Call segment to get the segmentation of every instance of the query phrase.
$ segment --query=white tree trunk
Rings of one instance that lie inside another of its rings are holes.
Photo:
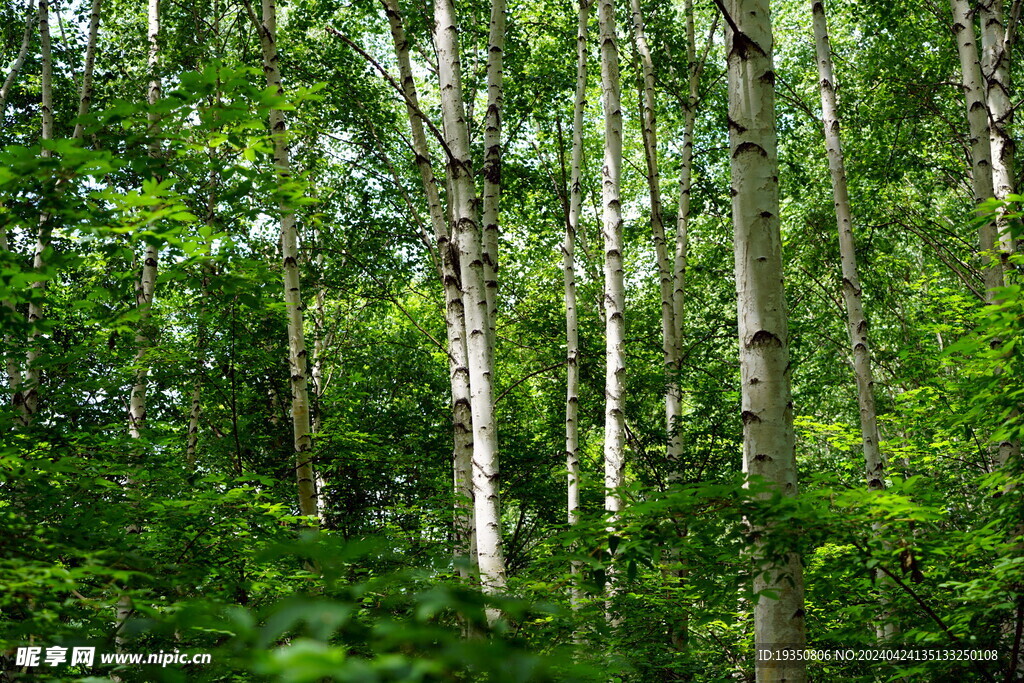
[[[473,439],[469,377],[465,336],[465,315],[456,248],[449,233],[445,212],[440,199],[425,132],[409,55],[409,48],[397,0],[383,0],[389,22],[399,68],[400,81],[406,103],[414,155],[426,199],[440,266],[440,275],[444,290],[446,309],[446,327],[453,414],[453,474],[455,498],[454,515],[455,535],[453,553],[458,571],[465,579],[476,564],[476,541],[473,505],[474,495],[472,476]]]
[[[291,409],[298,493],[299,511],[312,525],[318,520],[317,513],[319,508],[312,462],[312,443],[306,353],[300,283],[298,241],[294,208],[288,203],[286,185],[291,182],[291,171],[287,128],[283,112],[277,109],[270,109],[270,129],[273,142],[275,171],[278,179],[280,222],[280,242],[285,300],[287,312],[292,402]],[[259,27],[264,67],[268,85],[278,95],[283,95],[276,39],[276,0],[262,0],[262,22]]]
[[[602,100],[604,114],[604,163],[602,172],[603,234],[605,256],[604,263],[604,304],[606,335],[605,429],[604,437],[605,509],[612,524],[616,521],[623,505],[620,489],[624,482],[625,422],[624,418],[626,371],[625,363],[624,278],[620,178],[622,159],[622,121],[618,53],[613,0],[599,0],[599,15],[601,54]],[[615,572],[610,564],[608,597],[614,597]],[[608,613],[613,613],[609,604]]]
[[[41,50],[41,139],[45,141],[52,140],[54,135],[52,58],[51,41],[49,27],[49,0],[39,0],[38,13]],[[31,423],[38,409],[40,376],[38,362],[41,356],[39,332],[37,327],[30,332],[25,379],[26,388],[23,395],[24,415],[27,424]],[[44,253],[50,242],[50,215],[44,211],[40,216],[32,267],[39,272],[45,267]],[[39,326],[43,318],[42,299],[46,281],[32,282],[33,295],[28,304],[28,322],[31,327]],[[41,157],[52,158],[52,151],[43,147]]]
[[[501,190],[501,124],[503,113],[503,53],[506,30],[506,0],[492,0],[487,57],[487,107],[484,127],[483,202],[483,251],[484,273],[489,321],[488,330],[489,339],[492,347],[496,340],[495,326],[497,317],[499,209]]]
[[[26,60],[31,41],[31,37],[39,14],[33,8],[34,0],[30,0],[25,25],[22,41],[19,51],[7,74],[3,84],[0,88],[0,126],[4,125],[7,99],[11,88],[16,80],[18,75]]]
[[[744,468],[749,477],[760,476],[776,486],[782,495],[796,496],[796,470],[790,378],[787,311],[783,287],[774,100],[773,42],[768,0],[726,0],[725,12],[730,28],[726,43],[729,83],[729,119],[732,179],[734,239],[744,434]],[[783,561],[773,561],[755,548],[754,594],[759,595],[754,609],[756,646],[802,647],[805,642],[802,566],[795,551]],[[757,681],[801,682],[807,679],[803,661],[768,666],[757,664]],[[771,533],[770,529],[754,529],[754,534]],[[776,599],[763,594],[770,591]]]
[[[79,119],[85,116],[90,109],[93,93],[93,74],[94,70],[96,46],[101,14],[101,6],[102,0],[92,0],[88,33],[78,114]],[[75,126],[73,134],[74,139],[82,139],[84,131],[84,125],[80,119]],[[155,60],[156,50],[156,43],[150,42],[150,61]],[[159,98],[159,82],[158,89],[155,99],[151,91],[149,95],[151,104]],[[150,16],[150,31],[152,31],[153,16]]]
[[[826,146],[834,197],[835,210],[838,227],[843,282],[842,290],[847,312],[847,323],[854,359],[867,485],[872,490],[884,490],[884,466],[878,443],[877,412],[875,405],[873,376],[871,367],[868,322],[863,310],[862,289],[858,273],[851,209],[840,132],[840,123],[835,93],[832,60],[823,0],[812,0],[812,9]]]
[[[639,55],[642,80],[641,107],[641,127],[646,163],[651,215],[650,221],[659,273],[661,311],[663,362],[666,379],[665,407],[667,442],[667,454],[672,476],[676,473],[682,453],[682,442],[678,433],[679,422],[681,418],[681,398],[678,384],[675,380],[679,366],[680,347],[677,338],[680,326],[675,317],[675,305],[674,296],[676,271],[674,262],[669,256],[663,219],[659,165],[658,161],[654,64],[646,36],[640,0],[631,0],[634,41]]]
[[[22,41],[19,51],[8,72],[0,91],[0,126],[4,125],[7,99],[9,92],[26,60],[33,30],[39,15],[34,7],[34,0],[31,0],[27,7],[27,14]],[[31,418],[27,411],[21,389],[23,377],[20,365],[13,356],[8,354],[5,359],[5,363],[12,402],[19,414],[15,424],[16,428],[27,425]],[[6,252],[9,248],[6,226],[0,228],[0,249]],[[13,302],[5,299],[1,305],[13,315],[17,314]]]
[[[149,367],[146,357],[148,349],[152,343],[152,333],[149,327],[158,268],[158,250],[155,245],[148,242],[145,246],[143,261],[139,279],[135,283],[136,306],[139,316],[136,336],[135,376],[129,399],[129,433],[134,440],[141,437],[145,422]],[[148,0],[148,59],[147,64],[150,75],[147,98],[148,104],[152,107],[159,102],[161,91],[161,81],[157,73],[159,57],[160,0]],[[84,115],[91,97],[92,63],[93,56],[87,47],[86,70],[83,80],[80,115]],[[150,144],[149,155],[154,158],[159,155],[159,143],[155,140],[160,128],[157,115],[151,112],[148,116],[151,136],[155,139]],[[93,27],[98,28],[98,3],[94,2],[93,7],[96,11],[90,29],[90,36],[94,36]],[[81,132],[76,125],[76,134]]]
[[[1004,8],[1002,0],[982,0],[978,6],[980,21],[982,53],[982,73],[986,80],[985,84],[990,138],[993,187],[995,198],[1002,199],[1015,192],[1015,144],[1012,134],[1013,107],[1010,97],[1010,47],[1007,43],[1004,21]],[[1000,252],[1004,260],[1015,251],[1015,244],[1002,211],[997,218],[997,226]],[[1003,263],[1007,269],[1011,266],[1007,263]]]
[[[840,128],[830,43],[823,0],[811,0],[826,148],[830,171],[838,230],[842,273],[842,291],[847,314],[847,325],[854,361],[866,479],[868,490],[880,491],[885,489],[884,462],[880,451],[873,377],[867,319],[863,309],[862,292],[857,265],[852,213],[840,134]],[[876,630],[879,640],[887,640],[896,634],[895,625],[888,622],[889,600],[884,596],[882,602],[886,617]],[[875,570],[879,586],[890,586],[889,578],[880,570]]]
[[[975,202],[979,204],[994,196],[990,138],[986,93],[975,35],[973,14],[966,0],[950,0],[953,19],[953,26],[961,68],[961,73],[969,130],[972,172],[972,186]],[[1003,285],[1003,272],[997,256],[997,237],[995,224],[989,220],[979,227],[980,248],[987,303],[994,303],[993,290]]]
[[[506,586],[505,565],[501,540],[497,426],[494,416],[493,373],[494,365],[493,348],[489,341],[489,316],[483,258],[483,243],[476,208],[476,196],[462,86],[457,24],[452,0],[434,0],[434,39],[438,60],[438,71],[444,127],[451,156],[448,162],[448,176],[452,192],[453,233],[458,252],[465,316],[466,344],[470,383],[470,397],[473,431],[473,466],[472,471],[478,563],[483,587],[488,592],[498,592]],[[497,614],[490,610],[488,618],[495,619]]]
[[[580,491],[578,399],[579,383],[579,354],[578,321],[575,270],[575,242],[580,220],[582,201],[581,177],[582,173],[584,116],[587,104],[587,94],[588,24],[593,0],[580,0],[576,41],[577,59],[577,74],[573,116],[572,146],[570,168],[569,207],[563,249],[564,296],[566,320],[566,365],[565,452],[567,472],[567,522],[573,526],[579,524]],[[583,598],[579,582],[583,563],[572,560],[570,567],[573,580],[570,590],[570,604],[576,610]]]

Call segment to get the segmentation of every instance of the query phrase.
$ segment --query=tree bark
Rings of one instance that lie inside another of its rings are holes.
[[[840,133],[840,122],[836,98],[831,49],[823,0],[812,0],[811,4],[822,107],[824,135],[832,185],[840,248],[842,276],[842,291],[847,314],[847,325],[854,361],[866,479],[868,490],[880,491],[885,489],[884,463],[880,450],[869,336],[869,326],[863,307],[862,297],[863,291],[858,272],[852,213]],[[879,640],[885,640],[896,634],[892,623],[881,623],[876,630]],[[881,570],[876,570],[879,585],[888,585],[889,581]],[[888,612],[888,600],[883,598],[883,608]]]
[[[730,27],[725,44],[728,58],[730,149],[731,153],[734,239],[744,434],[744,469],[748,477],[761,477],[785,496],[795,496],[797,484],[788,344],[788,326],[782,267],[774,93],[773,42],[768,0],[727,0],[723,9]],[[802,569],[799,556],[793,551],[781,562],[764,556],[759,543],[755,545],[754,594],[758,596],[754,610],[755,640],[758,647],[801,647],[806,643]],[[757,681],[806,681],[805,664],[800,660],[767,666],[760,661],[757,666]],[[772,528],[754,528],[755,537],[772,532]]]
[[[601,54],[602,96],[604,115],[604,162],[602,172],[602,228],[605,254],[604,265],[604,302],[606,337],[605,427],[604,441],[605,508],[613,526],[623,506],[620,489],[624,482],[624,461],[625,427],[624,412],[626,376],[625,355],[623,239],[620,188],[620,178],[622,159],[622,122],[618,52],[616,37],[614,0],[599,0],[599,15]],[[608,575],[610,598],[614,596],[614,570],[610,564]]]
[[[1009,194],[1015,193],[1015,142],[1012,136],[1013,106],[1010,97],[1010,62],[1011,52],[1006,37],[1003,0],[982,0],[978,7],[980,20],[982,53],[981,66],[985,82],[991,154],[993,189],[996,199],[1005,200]],[[1005,269],[1009,270],[1011,266],[1007,261],[1008,256],[1016,251],[1013,238],[1008,228],[1005,212],[999,211],[996,220],[1000,253]]]
[[[572,145],[570,171],[569,203],[563,249],[564,296],[566,320],[566,363],[565,452],[567,472],[567,519],[571,526],[578,526],[580,501],[579,436],[578,412],[579,404],[579,353],[578,320],[575,272],[575,242],[580,220],[582,201],[583,126],[587,100],[588,24],[593,0],[580,0],[579,5],[576,43],[577,61],[577,73],[573,115]],[[570,602],[573,609],[578,609],[583,597],[579,582],[583,563],[573,560],[570,565],[572,584],[570,591]]]
[[[317,523],[318,504],[312,460],[312,442],[306,353],[300,285],[298,242],[295,212],[288,198],[288,184],[292,181],[287,127],[283,112],[277,109],[270,109],[270,128],[273,145],[274,165],[278,183],[278,198],[280,217],[280,245],[288,330],[292,420],[299,508],[300,513],[312,525]],[[268,85],[277,95],[283,96],[283,92],[276,39],[276,0],[262,0],[262,21],[259,26],[264,69]]]
[[[444,208],[441,202],[434,173],[413,75],[403,20],[396,0],[383,0],[395,48],[403,96],[406,102],[415,162],[419,172],[440,264],[440,275],[445,294],[446,328],[453,416],[453,477],[455,498],[454,515],[455,535],[453,553],[457,570],[466,579],[476,565],[476,550],[474,512],[474,494],[472,476],[473,436],[469,377],[465,336],[465,314],[456,247],[451,240]]]
[[[32,283],[32,294],[28,307],[28,321],[31,329],[28,347],[23,400],[25,425],[30,424],[38,410],[40,378],[40,369],[38,365],[41,355],[39,326],[43,319],[43,297],[45,290],[45,281],[40,280]],[[41,49],[41,140],[45,142],[54,139],[52,56],[51,41],[49,27],[49,0],[39,0],[38,13]],[[45,250],[49,247],[51,230],[49,213],[44,210],[40,215],[32,267],[38,272],[45,268]],[[40,153],[43,158],[52,158],[52,151],[44,146]]]
[[[975,35],[973,14],[966,0],[950,0],[953,22],[952,29],[956,39],[969,129],[969,140],[971,152],[972,187],[976,205],[994,196],[991,150],[986,92]],[[994,303],[994,289],[1003,286],[1003,273],[998,256],[996,225],[991,221],[987,221],[979,227],[979,234],[986,303]]]
[[[506,30],[506,0],[492,0],[489,31],[487,65],[487,108],[484,126],[483,201],[483,252],[485,287],[489,319],[488,332],[490,345],[494,346],[496,339],[495,327],[497,318],[499,209],[501,190],[501,125],[503,113],[503,53]]]
[[[90,14],[90,20],[87,40],[80,99],[78,113],[78,121],[75,126],[73,134],[74,139],[81,140],[84,132],[84,125],[81,119],[89,112],[93,94],[93,77],[97,39],[100,21],[102,0],[92,0]],[[156,50],[155,42],[150,42],[150,60],[155,60]],[[151,91],[149,96],[152,103],[159,99],[159,81],[157,81],[158,92],[155,99]],[[152,16],[150,16],[150,31],[152,31]]]
[[[812,0],[812,9],[826,146],[832,184],[838,229],[842,271],[842,290],[847,312],[847,326],[852,348],[857,385],[862,439],[868,489],[884,490],[884,465],[878,442],[878,432],[867,318],[863,309],[862,290],[857,267],[853,221],[840,133],[840,123],[835,93],[832,60],[823,0]]]
[[[134,440],[141,437],[145,422],[149,367],[146,354],[153,341],[149,327],[158,268],[159,251],[153,243],[147,241],[140,276],[135,285],[136,307],[139,314],[138,326],[136,335],[135,376],[129,399],[129,433]],[[161,80],[157,73],[159,56],[160,12],[160,0],[148,0],[148,69],[150,76],[147,99],[151,109],[159,102],[161,91]],[[83,80],[80,116],[85,115],[90,97],[92,76],[91,61],[93,56],[87,47],[86,70]],[[150,157],[159,157],[159,118],[155,112],[148,113],[149,133],[152,139],[149,150]],[[90,26],[91,37],[94,26],[98,27],[98,12],[92,17],[96,23]],[[98,10],[97,2],[93,3],[94,10]]]
[[[38,17],[37,11],[33,9],[34,0],[30,0],[27,6],[27,14],[22,41],[19,51],[7,74],[3,84],[0,88],[0,126],[4,126],[7,99],[11,88],[16,80],[26,60],[31,41],[31,37]]]
[[[640,61],[641,81],[641,128],[646,164],[646,176],[650,200],[650,221],[658,268],[661,302],[662,345],[664,370],[666,378],[665,405],[665,419],[667,439],[667,458],[673,472],[677,469],[682,452],[682,444],[678,431],[681,414],[681,398],[677,381],[680,347],[677,341],[679,324],[675,317],[675,305],[674,296],[676,271],[674,261],[670,259],[664,227],[657,145],[656,107],[654,65],[646,34],[640,0],[631,0],[633,35]]]
[[[438,60],[438,72],[442,103],[442,115],[450,155],[447,167],[452,193],[453,234],[457,245],[465,314],[466,345],[470,384],[470,400],[473,430],[473,466],[472,471],[478,563],[484,591],[494,593],[504,589],[506,583],[504,558],[501,540],[497,425],[494,416],[493,373],[494,365],[493,348],[488,339],[489,315],[484,271],[482,238],[476,208],[476,194],[462,87],[457,24],[452,0],[434,0],[434,39]],[[490,609],[488,618],[495,619],[498,613]]]

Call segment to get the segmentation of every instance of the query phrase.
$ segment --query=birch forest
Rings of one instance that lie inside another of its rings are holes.
[[[1024,681],[1024,207],[1017,151],[1022,0],[94,0],[0,0],[0,350],[4,363],[0,439],[0,681],[227,682],[911,682]]]

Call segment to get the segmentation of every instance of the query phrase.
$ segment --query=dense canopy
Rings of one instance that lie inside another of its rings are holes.
[[[0,348],[6,365],[0,436],[0,680],[119,681],[1024,681],[1024,316],[1021,172],[1016,153],[1021,1],[772,0],[524,0],[261,0],[0,0]]]

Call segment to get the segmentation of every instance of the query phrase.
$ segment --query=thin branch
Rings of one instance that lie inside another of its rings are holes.
[[[507,394],[518,385],[535,376],[564,365],[567,363],[564,360],[527,374],[512,384],[499,394],[494,403],[496,404]]]
[[[421,119],[441,145],[450,162],[458,163],[447,143],[444,136],[435,125],[407,95],[402,87],[380,63],[354,42],[332,27],[327,26],[326,30],[331,34],[340,39],[372,65],[400,95],[409,108]]]
[[[717,7],[735,35],[743,35],[743,32],[738,27],[734,20],[728,12],[723,4],[722,0],[714,0],[714,3]]]

